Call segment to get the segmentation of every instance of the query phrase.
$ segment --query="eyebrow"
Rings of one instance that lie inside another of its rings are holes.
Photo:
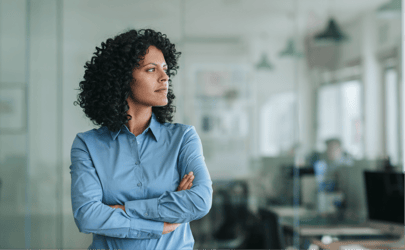
[[[157,66],[157,64],[155,63],[147,63],[149,64],[145,64],[145,65],[141,67],[144,67],[150,64],[155,65],[153,66]],[[166,63],[162,66],[165,67],[166,66],[167,68],[167,64]]]

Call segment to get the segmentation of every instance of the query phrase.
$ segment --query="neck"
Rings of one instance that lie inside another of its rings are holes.
[[[128,102],[129,106],[129,111],[128,109],[127,114],[131,115],[132,119],[130,120],[125,124],[128,128],[130,132],[137,136],[143,132],[148,126],[150,122],[152,114],[152,107],[147,107],[139,105],[136,105],[136,104],[132,102]]]

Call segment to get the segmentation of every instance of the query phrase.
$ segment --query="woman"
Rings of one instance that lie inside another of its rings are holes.
[[[93,57],[85,66],[84,80],[80,82],[80,91],[77,102],[83,109],[85,114],[100,128],[77,134],[71,149],[71,195],[74,218],[80,232],[93,234],[93,242],[88,249],[193,249],[194,241],[190,228],[189,222],[203,217],[210,211],[212,200],[212,183],[205,163],[200,139],[193,126],[172,123],[174,108],[172,104],[175,97],[171,88],[171,77],[177,73],[177,62],[180,54],[165,35],[150,29],[136,31],[131,30],[106,41],[97,47]]]

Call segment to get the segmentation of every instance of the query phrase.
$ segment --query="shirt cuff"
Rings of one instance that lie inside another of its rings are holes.
[[[130,225],[131,234],[138,238],[150,239],[153,238],[157,239],[161,237],[163,232],[164,223],[162,222],[158,222],[150,220],[131,218]]]
[[[131,217],[136,218],[150,219],[149,220],[157,219],[160,217],[158,213],[158,198],[153,198],[155,199],[140,200],[126,201],[125,204],[125,209],[126,213]]]

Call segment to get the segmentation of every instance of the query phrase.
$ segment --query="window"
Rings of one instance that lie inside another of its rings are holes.
[[[362,95],[362,87],[360,81],[356,80],[354,80],[321,87],[318,92],[317,115],[317,150],[322,151],[326,150],[325,140],[332,138],[337,138],[341,140],[343,150],[347,152],[357,159],[362,159],[364,154],[363,139],[363,113],[361,97]]]
[[[261,154],[264,156],[278,156],[282,154],[287,154],[293,150],[296,139],[295,127],[296,125],[296,100],[295,95],[293,92],[274,94],[266,103],[261,110],[261,129],[262,133],[261,140]]]

